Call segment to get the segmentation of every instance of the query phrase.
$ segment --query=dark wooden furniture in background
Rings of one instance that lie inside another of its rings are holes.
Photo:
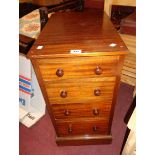
[[[55,2],[54,5],[50,5],[44,6],[46,5],[40,5],[43,3],[19,3],[19,18],[20,18],[27,14],[36,9],[38,9],[42,7],[46,7],[48,9],[48,13],[60,11],[64,11],[68,9],[73,10],[77,10],[82,11],[84,7],[84,0],[63,0],[63,2],[59,2],[59,0],[56,4]]]
[[[125,18],[122,19],[120,25],[120,33],[123,34],[136,35],[136,11],[134,11],[134,12]]]
[[[39,9],[40,16],[41,30],[42,30],[46,24],[48,20],[48,9],[46,7],[42,7],[40,8]]]
[[[29,50],[35,41],[35,39],[33,38],[31,38],[27,36],[20,34],[19,35],[19,52],[25,54],[27,54]],[[46,7],[42,7],[40,8],[39,9],[40,17],[41,31],[43,28],[46,24],[48,20],[48,11]]]
[[[48,110],[56,132],[56,141],[58,145],[71,145],[94,144],[110,143],[112,139],[111,127],[112,123],[115,104],[116,104],[117,92],[119,85],[121,71],[123,64],[124,58],[128,51],[124,43],[114,28],[107,15],[100,10],[92,9],[86,9],[82,12],[73,12],[57,13],[53,15],[44,28],[29,52],[27,56],[31,61],[33,65],[44,97],[47,105]]]
[[[48,7],[48,12],[52,12],[63,11],[68,10],[66,9],[73,10],[82,11],[84,7],[84,0],[66,0],[61,3],[55,5],[49,6]]]
[[[84,0],[84,7],[87,8],[93,8],[100,9],[104,10],[104,0]]]
[[[29,13],[36,9],[39,9],[40,7],[40,6],[33,4],[29,2],[25,2],[23,3],[19,3],[19,18],[20,18]]]
[[[61,3],[66,0],[32,0],[33,4],[35,4],[41,6],[47,6],[45,7],[53,5],[60,3]]]
[[[120,28],[120,26],[121,20],[125,18],[134,12],[135,12],[136,8],[137,7],[130,6],[116,5],[112,5],[111,12],[111,20],[115,27],[115,28],[119,30]]]
[[[35,40],[36,39],[31,38],[21,34],[19,34],[19,52],[25,54],[27,54],[29,50],[33,44]]]
[[[41,29],[41,31],[47,22],[48,20],[48,13],[60,11],[64,11],[68,9],[73,10],[82,11],[84,7],[84,0],[67,0],[62,3],[61,3],[54,5],[46,7],[42,7],[38,5],[30,3],[20,3],[19,6],[19,17],[21,17],[27,14],[36,9],[39,9],[40,15]],[[19,37],[19,52],[25,54],[27,54],[29,50],[33,44],[35,40],[35,39],[25,36],[20,34]]]

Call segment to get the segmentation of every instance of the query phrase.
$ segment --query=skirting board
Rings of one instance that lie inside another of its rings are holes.
[[[96,136],[78,136],[62,137],[56,137],[56,141],[57,145],[61,146],[68,145],[88,145],[103,144],[110,144],[112,141],[112,136],[110,135],[100,135]]]

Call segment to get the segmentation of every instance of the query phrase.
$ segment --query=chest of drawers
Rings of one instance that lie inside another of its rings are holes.
[[[28,54],[28,58],[30,58],[35,70],[42,92],[46,102],[47,106],[56,134],[56,141],[58,145],[71,145],[94,144],[110,143],[112,139],[111,127],[116,100],[122,66],[127,49],[125,45],[113,27],[105,13],[97,10],[87,10],[87,9],[82,12],[73,12],[57,13],[52,16],[43,30],[37,41],[34,44]]]

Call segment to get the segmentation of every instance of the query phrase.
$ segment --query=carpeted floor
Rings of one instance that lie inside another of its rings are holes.
[[[126,126],[124,122],[124,117],[129,107],[132,102],[132,99],[133,87],[124,83],[121,83],[118,95],[117,101],[117,105],[115,109],[114,117],[112,127],[112,131],[113,139],[112,144],[104,145],[96,145],[74,146],[57,146],[55,142],[55,134],[54,129],[47,111],[45,116],[31,128],[24,127],[21,123],[19,126],[19,142],[20,140],[19,149],[20,155],[119,155],[122,146],[124,135],[126,130]]]

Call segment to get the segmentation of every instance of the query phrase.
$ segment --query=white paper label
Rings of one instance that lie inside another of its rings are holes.
[[[36,49],[42,49],[44,47],[41,45],[36,47],[38,48]]]
[[[77,54],[82,53],[82,50],[70,50],[70,53],[73,54]]]

